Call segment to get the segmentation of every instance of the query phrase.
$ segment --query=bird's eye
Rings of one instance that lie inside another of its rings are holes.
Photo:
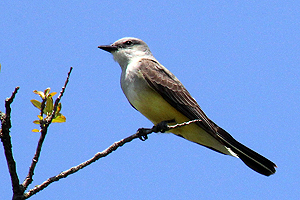
[[[124,43],[127,45],[132,45],[133,44],[132,41],[129,40]]]

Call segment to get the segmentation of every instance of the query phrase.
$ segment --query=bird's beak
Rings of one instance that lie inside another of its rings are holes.
[[[99,48],[106,51],[111,53],[112,52],[117,50],[118,48],[116,46],[108,45],[101,45],[97,47]]]

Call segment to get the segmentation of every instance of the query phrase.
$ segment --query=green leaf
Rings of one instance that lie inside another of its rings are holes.
[[[47,96],[51,96],[52,97],[57,94],[57,92],[53,92],[51,93]]]
[[[49,114],[50,115],[52,113],[53,109],[53,101],[52,97],[50,97],[48,96],[47,98],[45,110],[47,112],[47,116]]]
[[[43,120],[43,116],[40,115],[36,116],[40,119],[38,120],[33,121],[34,124],[40,124],[40,120]]]
[[[41,102],[40,102],[36,100],[30,100],[33,105],[34,106],[40,110],[41,108]]]
[[[50,91],[50,88],[51,87],[47,88],[44,92],[44,93],[47,97]]]
[[[54,123],[61,123],[66,122],[66,117],[62,115],[56,117],[51,121]]]
[[[35,124],[40,124],[40,120],[36,120],[32,122]]]
[[[41,91],[34,90],[33,92],[36,94],[38,94],[43,100],[45,98],[45,94]]]

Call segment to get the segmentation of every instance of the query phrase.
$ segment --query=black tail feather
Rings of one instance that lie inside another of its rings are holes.
[[[261,155],[247,147],[237,141],[228,133],[223,129],[219,127],[218,128],[218,132],[217,130],[219,136],[228,148],[229,148],[236,154],[237,154],[240,159],[249,167],[255,171],[266,176],[269,176],[275,173],[276,171],[275,167],[277,167],[276,164]]]

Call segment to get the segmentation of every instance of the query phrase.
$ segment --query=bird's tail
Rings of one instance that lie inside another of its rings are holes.
[[[237,141],[228,133],[223,129],[219,127],[218,127],[217,131],[220,138],[228,148],[230,148],[246,165],[255,171],[259,173],[264,175],[269,176],[275,173],[276,171],[275,167],[277,167],[276,164],[261,155],[247,147]]]

